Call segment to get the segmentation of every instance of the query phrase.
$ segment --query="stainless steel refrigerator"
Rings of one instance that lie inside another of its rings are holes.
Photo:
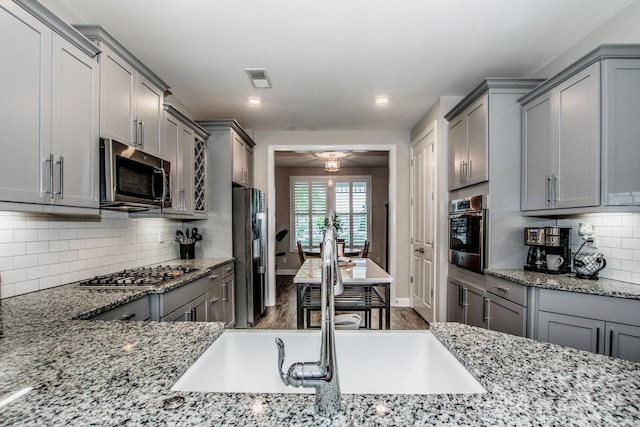
[[[254,188],[233,187],[233,251],[235,259],[235,310],[236,328],[251,328],[265,311],[265,300],[267,281],[266,275],[267,249],[267,222],[265,196],[263,192]]]

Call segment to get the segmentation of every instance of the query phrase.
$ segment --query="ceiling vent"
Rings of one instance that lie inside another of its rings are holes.
[[[248,75],[251,82],[254,88],[259,89],[267,89],[272,87],[270,80],[268,76],[266,68],[248,68],[244,70]]]

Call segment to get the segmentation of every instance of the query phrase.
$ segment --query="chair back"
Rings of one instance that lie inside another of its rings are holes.
[[[305,260],[305,256],[303,251],[301,242],[299,239],[297,242],[298,256],[299,254],[300,263],[303,264]]]
[[[370,240],[365,240],[362,253],[362,258],[366,258],[368,257],[370,242]]]

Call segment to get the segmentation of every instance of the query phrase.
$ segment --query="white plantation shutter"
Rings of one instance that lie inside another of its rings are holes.
[[[370,177],[362,176],[330,178],[318,177],[305,177],[291,176],[292,213],[291,211],[293,233],[294,237],[291,242],[292,251],[296,251],[296,243],[299,239],[304,247],[317,247],[323,238],[321,230],[324,226],[325,217],[329,216],[331,212],[335,211],[339,217],[341,226],[338,238],[345,239],[346,247],[361,248],[369,237],[370,217],[370,186]]]

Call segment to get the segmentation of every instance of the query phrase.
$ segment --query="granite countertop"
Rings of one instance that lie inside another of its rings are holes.
[[[331,421],[314,415],[314,395],[243,394],[172,392],[170,387],[223,331],[223,324],[180,322],[163,323],[72,320],[80,314],[114,302],[114,291],[82,291],[70,285],[3,300],[0,311],[5,337],[0,340],[0,400],[26,387],[34,387],[31,391],[0,410],[0,425],[89,425],[339,425],[471,425],[494,424],[531,425],[638,424],[640,420],[640,364],[454,323],[435,323],[431,330],[488,390],[485,394],[449,395],[342,395],[343,414]],[[177,395],[183,396],[187,403],[176,409],[163,409],[163,400]],[[375,409],[380,403],[388,407],[388,413],[380,415]]]
[[[579,279],[575,277],[575,274],[561,274],[555,275],[529,271],[525,271],[521,269],[486,269],[485,274],[511,281],[525,286],[542,288],[546,289],[567,291],[631,299],[640,299],[640,285],[603,278],[597,280]]]

